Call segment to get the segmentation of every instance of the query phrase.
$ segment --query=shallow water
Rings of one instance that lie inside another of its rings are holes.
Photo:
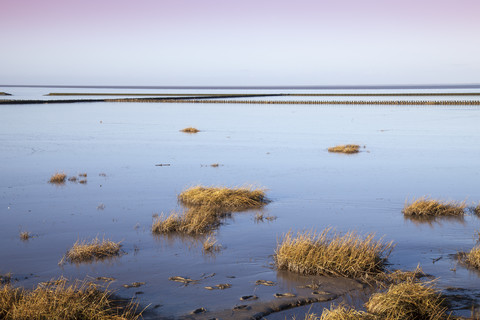
[[[296,282],[279,275],[272,265],[272,256],[277,242],[285,232],[333,227],[342,232],[354,229],[363,234],[373,232],[397,244],[389,260],[393,269],[413,270],[419,263],[425,271],[439,278],[439,288],[460,287],[475,295],[480,285],[478,274],[458,265],[452,255],[475,245],[480,222],[474,215],[467,215],[462,221],[442,220],[420,224],[403,218],[401,211],[406,199],[426,195],[445,200],[467,200],[468,204],[480,201],[480,144],[480,108],[471,106],[342,106],[182,104],[91,103],[87,104],[31,105],[0,106],[0,215],[3,222],[0,237],[0,273],[12,272],[19,280],[17,284],[30,287],[41,281],[62,275],[73,278],[108,276],[118,279],[109,286],[125,297],[137,295],[142,305],[160,306],[153,310],[158,316],[179,317],[201,306],[211,311],[227,309],[239,303],[239,296],[255,293],[264,302],[272,300],[274,292],[297,291]],[[278,218],[271,222],[255,223],[254,212],[236,213],[217,230],[216,237],[223,249],[214,256],[202,254],[201,239],[180,236],[156,237],[150,233],[152,214],[180,209],[176,197],[185,188],[195,184],[235,186],[251,184],[267,188],[267,194],[274,201],[265,207],[264,212]],[[59,266],[58,262],[77,239],[89,239],[98,235],[122,242],[125,255],[113,260],[89,264]],[[68,183],[60,187],[46,182],[55,171],[63,171],[70,176],[86,171],[88,184]],[[346,143],[365,145],[361,153],[353,155],[327,153],[327,147]],[[186,287],[167,279],[179,275],[199,279],[212,273],[216,275]],[[204,286],[230,282],[231,289],[207,291]],[[254,286],[258,278],[279,282],[272,288]],[[195,136],[178,132],[188,125],[203,130]],[[31,231],[36,236],[25,243],[19,239],[19,231]],[[120,286],[134,281],[147,282],[143,287],[127,289]],[[220,163],[218,168],[209,167],[214,163]],[[12,88],[0,88],[9,93]]]

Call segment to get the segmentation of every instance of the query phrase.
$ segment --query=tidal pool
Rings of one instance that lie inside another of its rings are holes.
[[[207,317],[217,314],[227,317],[226,312],[241,304],[251,305],[276,301],[273,293],[288,292],[303,295],[300,286],[312,280],[275,270],[272,256],[279,240],[287,231],[318,230],[331,226],[341,232],[355,230],[362,234],[373,232],[397,244],[389,259],[391,269],[413,270],[419,263],[425,272],[439,278],[437,286],[448,294],[447,288],[457,287],[477,305],[480,285],[479,274],[460,266],[452,255],[472,248],[478,239],[479,219],[469,213],[463,219],[417,222],[405,219],[401,213],[405,200],[426,195],[438,199],[466,201],[469,205],[480,202],[480,108],[476,106],[342,106],[183,104],[90,103],[47,105],[0,105],[0,214],[2,222],[0,236],[0,274],[12,273],[16,285],[29,287],[62,275],[70,279],[102,276],[116,278],[109,286],[124,298],[136,296],[143,307],[148,306],[145,318],[180,318],[201,307],[207,308],[208,314],[188,317]],[[153,215],[182,209],[176,197],[185,188],[193,185],[228,186],[253,185],[266,188],[272,202],[263,209],[264,214],[277,217],[272,221],[257,222],[254,211],[235,213],[217,229],[215,236],[222,249],[215,254],[203,254],[201,237],[173,235],[155,236],[150,231]],[[115,259],[87,264],[57,264],[76,240],[89,239],[97,236],[122,242],[125,255]],[[348,283],[337,287],[336,298],[311,307],[317,311],[333,302],[345,300],[361,305],[363,288]],[[67,181],[64,185],[53,185],[46,182],[56,170],[72,176],[87,172],[86,185]],[[327,147],[347,143],[361,144],[361,152],[353,155],[327,153]],[[174,275],[200,280],[186,286],[168,279]],[[270,320],[309,310],[308,306],[302,309],[269,315]],[[222,290],[207,290],[203,287],[229,282],[233,287]],[[259,279],[275,281],[276,286],[268,287],[254,284]],[[20,231],[29,231],[35,236],[25,242],[19,238]],[[186,134],[178,131],[190,126],[200,129],[198,134]],[[257,301],[241,302],[239,297],[256,294]],[[140,288],[124,288],[122,284],[145,282]],[[470,311],[460,310],[464,303],[454,313],[468,315]],[[333,291],[336,286],[325,280],[325,286]],[[227,315],[242,318],[241,310]]]

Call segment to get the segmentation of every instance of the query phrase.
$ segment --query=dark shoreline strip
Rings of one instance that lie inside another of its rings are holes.
[[[480,92],[476,93],[471,92],[457,93],[447,92],[445,93],[290,93],[268,94],[214,94],[216,93],[208,94],[160,93],[83,93],[49,93],[43,96],[121,96],[166,97],[232,97],[249,97],[272,96],[287,96],[310,97],[347,97],[351,96],[358,97],[374,97],[411,96],[480,96]],[[0,94],[9,95],[2,92]]]
[[[0,96],[11,96],[11,94],[4,92],[0,92]]]
[[[408,101],[364,101],[360,100],[346,101],[285,101],[263,100],[205,100],[195,99],[189,100],[175,99],[109,99],[108,102],[141,102],[180,103],[200,103],[211,104],[215,103],[226,104],[274,104],[287,105],[291,104],[314,105],[480,105],[480,100],[474,100],[470,101],[466,100],[458,101],[420,101],[416,100]]]
[[[220,97],[224,98],[235,97],[256,97],[279,96],[283,96],[286,94],[179,94],[169,93],[157,94],[147,93],[145,94],[139,93],[81,93],[49,93],[43,96],[134,96],[157,97],[179,97],[186,98],[184,97],[193,98],[201,98],[206,97],[215,98]]]
[[[83,99],[61,100],[0,100],[0,105],[40,104],[82,103],[95,102],[117,102],[158,103],[184,103],[225,104],[260,104],[283,105],[453,105],[471,105],[475,106],[480,105],[480,100],[463,100],[449,101],[445,100],[433,101],[423,101],[419,100],[403,101],[396,100],[388,101],[389,100],[377,101],[354,100],[344,101],[318,100],[319,101],[285,101],[263,100],[211,100],[212,97],[207,96],[203,97],[194,97],[187,99],[183,97],[177,98],[147,98],[143,99],[139,98],[107,99]]]

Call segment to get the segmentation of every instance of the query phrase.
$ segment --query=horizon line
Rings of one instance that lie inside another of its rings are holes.
[[[170,86],[149,86],[127,85],[30,85],[0,85],[0,87],[14,87],[59,88],[88,88],[135,89],[267,89],[265,90],[272,89],[455,89],[453,88],[462,89],[480,89],[480,84],[421,84],[399,85],[289,85],[271,85],[273,86],[264,85],[254,86],[256,85],[246,86],[233,85],[231,86],[218,86],[214,85],[206,86],[191,85],[181,86],[176,85]]]

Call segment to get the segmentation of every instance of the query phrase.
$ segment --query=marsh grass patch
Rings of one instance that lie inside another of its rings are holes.
[[[76,263],[91,262],[95,260],[101,260],[118,256],[122,254],[121,247],[121,243],[112,241],[104,238],[101,240],[97,237],[90,241],[84,240],[78,240],[75,242],[71,249],[69,249],[65,255],[58,264],[63,264],[67,261],[72,263]]]
[[[385,274],[385,263],[394,246],[392,242],[386,243],[381,240],[375,240],[372,233],[362,237],[356,233],[351,231],[342,235],[328,227],[320,233],[310,232],[300,232],[295,235],[291,232],[286,233],[274,252],[274,258],[277,268],[308,275],[316,275],[339,276],[369,281],[370,277],[374,279],[379,275]]]
[[[188,127],[183,129],[182,129],[179,131],[186,133],[192,134],[200,132],[200,130],[196,128],[192,127]]]
[[[216,208],[217,210],[236,211],[243,211],[262,207],[270,202],[266,197],[264,189],[253,187],[239,187],[235,188],[219,187],[213,187],[195,186],[186,189],[179,194],[178,197],[179,202],[186,206]]]
[[[409,278],[404,281],[396,284],[392,284],[385,292],[377,293],[372,295],[365,305],[368,312],[376,316],[377,319],[407,320],[424,319],[436,320],[449,318],[445,301],[442,295],[434,286],[434,281],[422,282],[413,278]]]
[[[173,211],[168,215],[161,214],[159,217],[154,218],[152,228],[152,232],[157,234],[166,233],[171,233],[175,232],[189,234],[204,234],[213,230],[219,226],[222,218],[228,216],[228,213],[204,206],[199,206],[201,207],[189,208],[182,213],[180,213]]]
[[[406,277],[399,278],[387,288],[380,292],[374,293],[365,304],[366,311],[359,310],[341,304],[337,306],[331,306],[330,309],[324,309],[320,318],[308,318],[308,319],[331,320],[352,320],[356,319],[367,320],[415,320],[419,319],[432,320],[441,320],[450,318],[444,296],[435,287],[435,280],[429,281],[420,281],[418,276],[421,269],[417,268],[414,272],[406,272],[402,275]]]
[[[473,211],[476,215],[480,215],[480,203],[475,207],[474,206]]]
[[[461,252],[457,254],[457,258],[468,267],[470,267],[477,270],[480,270],[480,246],[476,245],[478,246],[473,247],[469,252]]]
[[[49,183],[56,184],[61,184],[65,183],[67,176],[65,173],[61,172],[56,172],[50,177],[49,182]]]
[[[305,315],[305,320],[370,320],[374,320],[375,318],[364,311],[360,311],[350,307],[340,304],[336,306],[332,304],[330,309],[324,309],[320,317],[315,314],[311,313]]]
[[[119,299],[114,297],[113,293],[106,288],[90,282],[78,280],[68,286],[65,280],[48,286],[38,286],[32,290],[28,290],[14,287],[9,284],[1,285],[0,290],[0,318],[8,320],[41,319],[64,319],[68,320],[81,319],[112,320],[135,320],[141,318],[141,312],[137,312],[138,304],[132,300],[128,301]]]
[[[417,199],[413,199],[411,203],[406,202],[402,212],[406,216],[428,217],[443,216],[464,216],[466,206],[465,202],[435,200],[425,196],[422,197]]]
[[[332,147],[328,148],[328,152],[337,153],[353,154],[356,153],[360,152],[360,146],[355,144],[347,144],[345,145],[339,145]]]

